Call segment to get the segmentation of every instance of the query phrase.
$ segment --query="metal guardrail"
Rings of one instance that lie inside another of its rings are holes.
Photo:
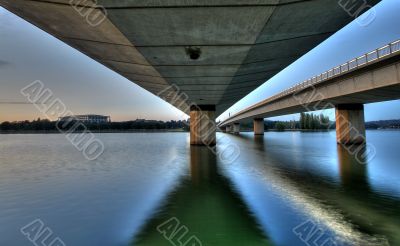
[[[361,56],[353,59],[345,63],[320,74],[309,79],[296,84],[285,90],[263,101],[243,110],[223,121],[221,123],[225,122],[225,121],[250,109],[258,107],[259,105],[267,103],[296,92],[323,82],[329,80],[342,74],[350,72],[359,68],[367,65],[378,60],[382,60],[387,56],[391,55],[400,51],[400,40],[397,40],[377,49],[376,49]]]
[[[294,85],[278,94],[274,95],[267,100],[271,101],[295,92],[296,91],[322,82],[342,74],[347,73],[354,70],[358,68],[369,64],[370,63],[383,58],[389,55],[396,53],[400,51],[400,40],[397,40],[375,50],[353,59],[343,64],[333,68],[325,72],[313,77],[309,79]]]

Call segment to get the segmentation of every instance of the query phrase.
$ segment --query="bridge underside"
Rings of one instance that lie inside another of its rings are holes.
[[[375,65],[369,66],[352,73],[335,78],[327,82],[305,88],[293,94],[288,95],[266,104],[254,108],[254,110],[245,111],[234,116],[227,120],[222,122],[221,126],[238,122],[248,122],[255,118],[265,118],[285,115],[308,111],[313,111],[333,108],[337,105],[344,104],[365,104],[400,99],[400,55],[396,55],[383,62],[380,62]]]
[[[174,84],[189,97],[186,103],[173,103],[188,114],[188,104],[194,103],[198,105],[216,105],[216,117],[233,104],[280,71],[352,20],[348,13],[340,7],[337,1],[325,0],[304,1],[300,0],[172,0],[157,1],[153,0],[99,0],[97,5],[88,0],[0,0],[0,5],[89,56],[156,95],[170,85]],[[373,5],[379,0],[370,0],[369,4]],[[362,5],[354,4],[355,8]],[[170,103],[172,98],[166,98]],[[365,3],[361,0],[357,3]]]
[[[363,104],[384,101],[395,100],[400,98],[400,55],[398,50],[390,55],[385,56],[383,60],[376,59],[355,70],[335,76],[326,81],[302,87],[286,94],[285,92],[281,97],[267,99],[246,109],[245,109],[229,118],[219,124],[220,128],[230,129],[233,125],[252,120],[254,120],[254,133],[259,134],[263,132],[262,125],[257,121],[264,118],[284,115],[308,111],[312,111],[335,108],[336,112],[336,124],[337,142],[341,144],[363,144],[366,142],[365,131],[364,108]]]

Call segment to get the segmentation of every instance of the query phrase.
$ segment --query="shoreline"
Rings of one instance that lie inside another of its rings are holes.
[[[133,129],[129,130],[95,130],[79,131],[75,131],[74,134],[85,133],[83,132],[100,133],[152,133],[173,132],[190,132],[180,129]],[[0,131],[0,134],[8,135],[9,134],[69,134],[67,133],[61,132],[57,130],[53,130],[49,131],[37,130],[39,131]]]

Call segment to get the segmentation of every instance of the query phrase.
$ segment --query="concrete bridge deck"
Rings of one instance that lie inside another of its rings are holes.
[[[338,66],[303,82],[295,85],[288,89],[276,95],[266,99],[237,113],[221,122],[218,126],[223,127],[233,125],[235,132],[238,132],[238,124],[242,121],[278,116],[308,111],[312,111],[331,108],[337,108],[336,120],[338,121],[338,117],[345,117],[347,121],[357,127],[361,131],[365,131],[364,127],[363,104],[391,100],[400,99],[400,40],[398,40]],[[348,110],[353,111],[357,111],[357,117],[353,119],[349,116],[344,116]],[[259,119],[255,126],[260,127]],[[337,115],[340,110],[341,114]]]

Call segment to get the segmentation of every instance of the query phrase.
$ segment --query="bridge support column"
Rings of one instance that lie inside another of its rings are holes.
[[[233,126],[233,133],[235,134],[239,134],[240,132],[240,123],[234,123]]]
[[[223,133],[225,133],[227,132],[227,127],[225,126],[221,127],[220,128]]]
[[[216,134],[215,111],[215,105],[192,105],[190,108],[190,145],[216,145]]]
[[[364,113],[364,109],[363,104],[340,104],[335,107],[336,111],[336,132],[337,142],[341,144],[362,144],[366,142],[365,127]]]
[[[229,133],[230,133],[232,129],[230,128],[232,128],[231,125],[227,125],[226,128],[226,132]]]
[[[262,118],[255,118],[253,121],[254,134],[257,135],[264,135],[264,119]]]

